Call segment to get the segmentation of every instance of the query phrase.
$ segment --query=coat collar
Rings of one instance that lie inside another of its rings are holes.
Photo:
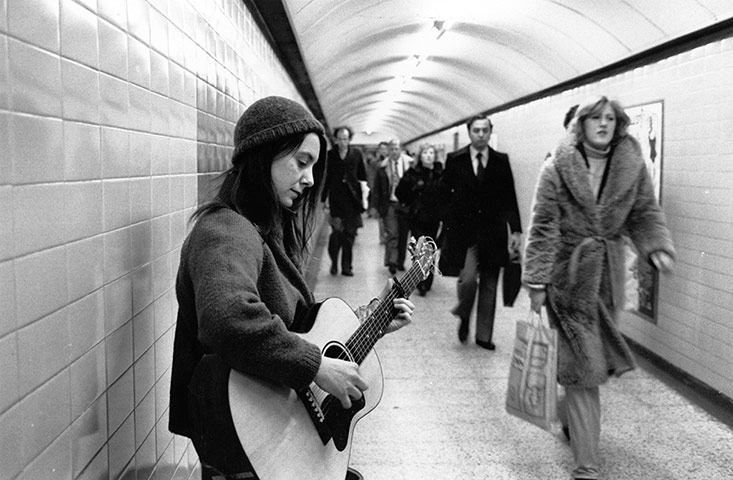
[[[626,135],[614,149],[610,160],[608,177],[600,199],[599,205],[608,205],[618,198],[622,198],[629,189],[633,188],[644,165],[639,144],[633,137]],[[573,136],[565,136],[553,155],[553,161],[560,176],[578,202],[589,210],[596,210],[596,202],[587,175],[587,168],[584,158],[576,146],[576,142]]]

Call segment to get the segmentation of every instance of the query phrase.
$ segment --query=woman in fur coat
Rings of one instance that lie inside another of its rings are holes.
[[[624,279],[624,236],[628,236],[637,248],[640,258],[646,259],[662,272],[671,270],[675,253],[663,212],[658,203],[637,141],[625,132],[630,120],[619,103],[604,97],[596,97],[580,105],[564,139],[543,165],[536,190],[531,223],[526,249],[523,283],[529,287],[532,310],[539,312],[542,305],[546,306],[551,325],[558,330],[558,381],[566,390],[566,416],[575,465],[573,474],[576,479],[596,479],[599,475],[600,400],[598,387],[612,375],[618,376],[636,367],[633,356],[617,326],[617,309],[623,305]]]

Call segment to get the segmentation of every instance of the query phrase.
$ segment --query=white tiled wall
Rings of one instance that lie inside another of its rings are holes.
[[[733,38],[728,38],[592,84],[514,108],[492,116],[498,149],[510,153],[523,224],[528,224],[533,193],[541,163],[562,134],[562,120],[567,108],[590,95],[603,94],[617,98],[625,105],[630,106],[662,100],[664,104],[662,204],[676,244],[678,258],[674,275],[660,279],[658,319],[656,325],[628,312],[622,317],[622,329],[629,337],[681,369],[727,396],[733,399],[733,144],[730,140],[733,126]],[[451,145],[453,133],[458,132],[461,146],[468,142],[465,126],[443,132],[427,140]]]
[[[197,458],[188,441],[167,431],[168,396],[176,304],[173,288],[180,246],[187,231],[187,220],[198,201],[201,180],[227,168],[233,125],[244,107],[263,95],[276,94],[302,100],[240,0],[0,0],[0,306],[0,478],[57,479],[168,478],[197,477]]]

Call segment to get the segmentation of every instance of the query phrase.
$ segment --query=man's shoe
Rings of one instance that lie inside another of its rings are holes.
[[[342,273],[343,276],[353,277],[354,275],[352,270],[343,270]]]
[[[330,274],[333,275],[337,275],[338,271],[337,266],[333,264],[332,265],[330,269]]]
[[[467,340],[469,329],[469,323],[467,318],[460,318],[460,322],[458,330],[458,338],[461,343],[464,344],[468,341]]]
[[[495,345],[490,341],[482,341],[477,339],[476,342],[477,345],[485,349],[490,350],[492,351],[496,349]]]
[[[389,265],[389,271],[392,275],[396,274],[397,270],[395,266],[393,265]]]
[[[356,470],[350,467],[347,469],[347,473],[345,479],[346,480],[364,480],[364,478],[362,474]]]
[[[397,270],[401,271],[405,271],[405,269],[404,265],[398,265],[397,268]]]

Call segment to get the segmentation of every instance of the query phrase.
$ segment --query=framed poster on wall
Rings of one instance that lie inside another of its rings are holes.
[[[642,154],[652,181],[657,199],[661,205],[663,154],[663,100],[657,100],[646,104],[631,106],[625,109],[631,121],[627,131],[638,140],[641,146]],[[626,309],[653,323],[657,322],[658,272],[644,260],[640,260],[629,242],[627,247],[626,266]]]

